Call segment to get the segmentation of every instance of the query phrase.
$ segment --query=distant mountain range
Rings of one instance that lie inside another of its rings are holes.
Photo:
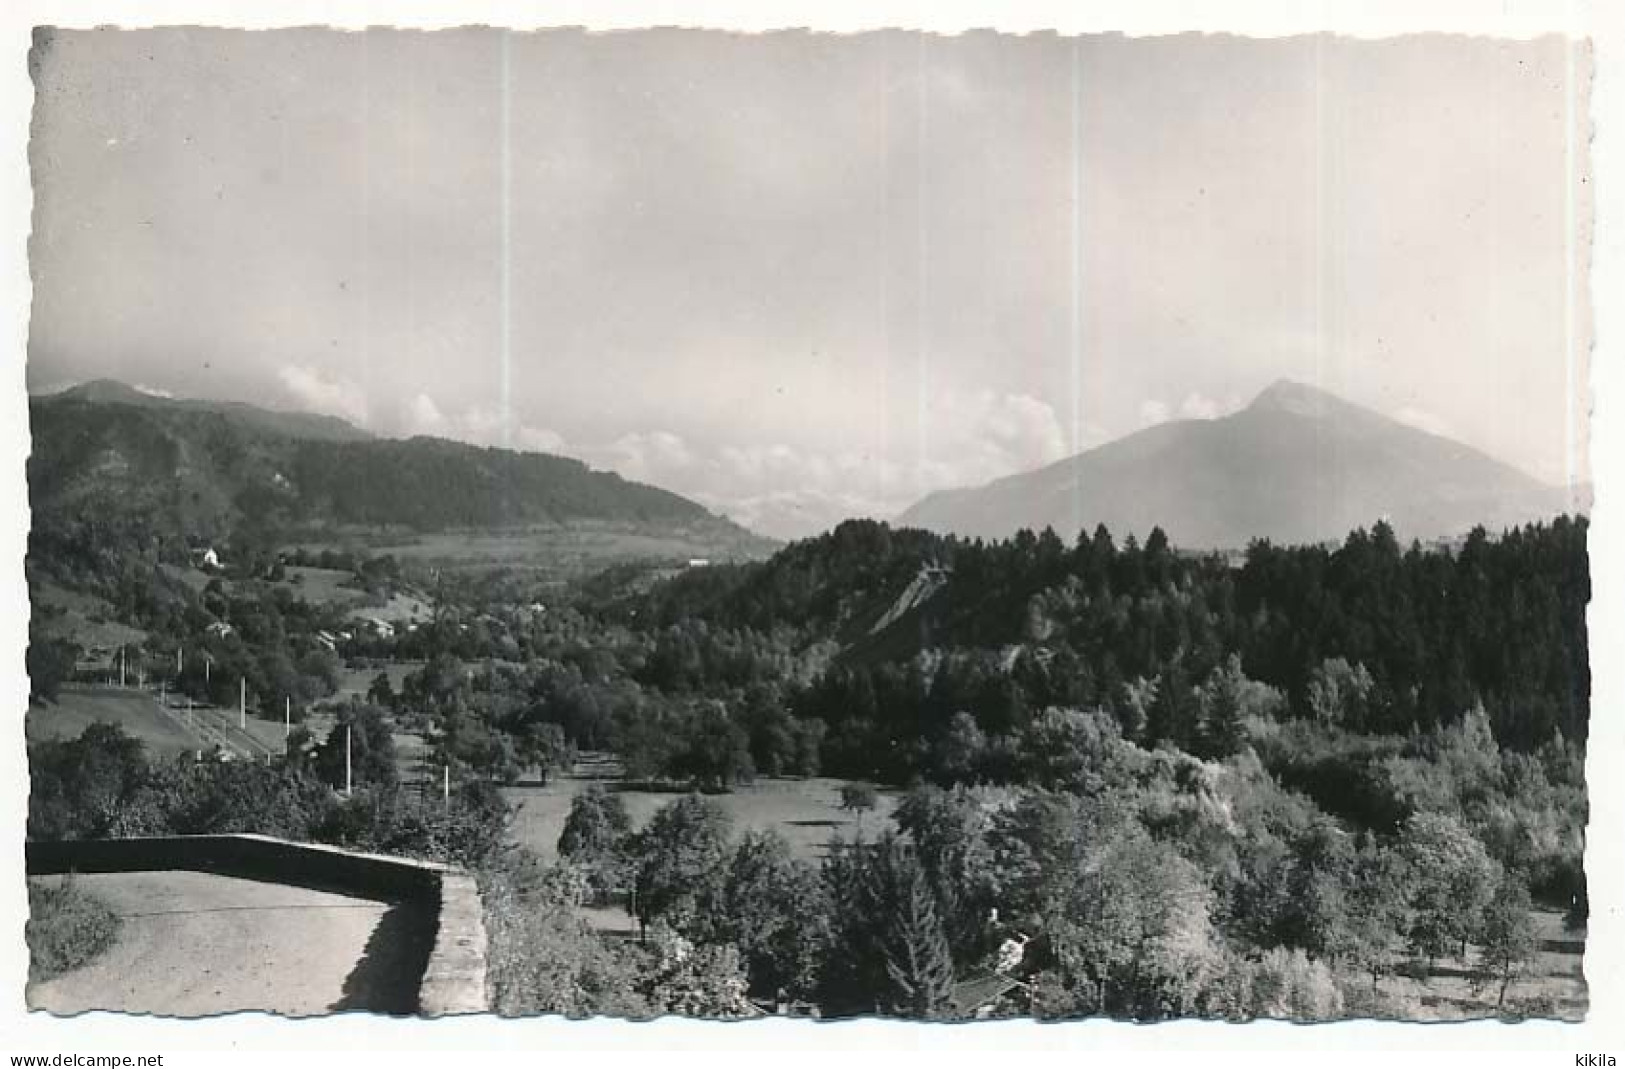
[[[1006,477],[980,487],[949,490],[930,495],[901,514],[897,524],[970,537],[1003,538],[1024,527],[1036,531],[1048,526],[1067,538],[1102,523],[1120,538],[1132,532],[1142,539],[1159,525],[1176,545],[1191,549],[1243,548],[1254,538],[1294,544],[1340,539],[1353,529],[1386,518],[1401,538],[1428,540],[1459,535],[1480,524],[1492,530],[1562,513],[1588,511],[1589,495],[1550,486],[1459,442],[1425,432],[1306,385],[1283,379],[1265,390],[1247,408],[1223,418],[1166,422],[1031,472]]]
[[[576,459],[474,446],[435,438],[381,439],[333,417],[271,411],[246,404],[173,399],[149,394],[116,382],[99,381],[31,400],[32,452],[27,467],[36,528],[58,533],[95,528],[132,532],[118,537],[216,539],[247,528],[280,535],[335,529],[384,529],[417,533],[459,530],[486,530],[592,521],[627,525],[658,534],[681,532],[724,553],[759,554],[773,545],[680,495],[592,469]]]

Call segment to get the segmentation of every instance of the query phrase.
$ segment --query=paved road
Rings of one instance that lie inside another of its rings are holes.
[[[417,989],[437,925],[433,905],[389,903],[272,883],[190,872],[145,872],[77,875],[78,886],[98,897],[123,919],[116,943],[88,966],[27,989],[29,1007],[66,1015],[94,1009],[188,1017],[244,1010],[263,1010],[296,1017],[352,1009],[389,1013],[415,1013]]]

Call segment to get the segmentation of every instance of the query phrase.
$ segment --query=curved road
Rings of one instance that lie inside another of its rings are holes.
[[[29,1008],[64,1014],[102,1010],[190,1017],[245,1010],[301,1016],[351,1009],[390,1013],[415,1013],[417,991],[437,926],[434,906],[418,903],[398,904],[273,883],[193,872],[172,871],[78,875],[74,880],[122,918],[115,944],[86,967],[27,988]]]

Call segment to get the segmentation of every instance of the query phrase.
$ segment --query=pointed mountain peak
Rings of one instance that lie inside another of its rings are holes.
[[[1262,391],[1248,407],[1248,411],[1280,411],[1303,416],[1322,416],[1334,407],[1347,408],[1348,403],[1325,390],[1286,378],[1281,378]]]

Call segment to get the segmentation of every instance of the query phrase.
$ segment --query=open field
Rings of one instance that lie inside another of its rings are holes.
[[[398,591],[391,595],[383,605],[361,610],[362,614],[389,622],[396,625],[415,623],[427,623],[432,620],[434,612],[431,602],[408,592]]]
[[[397,591],[381,604],[368,604],[373,600],[365,590],[355,585],[355,576],[351,571],[312,567],[292,566],[286,569],[286,578],[275,586],[289,590],[293,595],[313,605],[346,607],[358,614],[398,623],[426,620],[432,616],[432,606],[429,601],[411,592]]]
[[[188,586],[195,592],[201,592],[214,576],[197,568],[179,566],[167,564],[160,564],[159,569],[170,578],[178,580]]]
[[[258,759],[267,753],[280,754],[283,749],[283,722],[248,717],[246,731],[239,727],[237,710],[195,705],[190,709],[171,697],[167,714],[158,704],[157,694],[135,688],[64,686],[56,704],[31,704],[24,720],[28,741],[77,738],[88,726],[98,722],[116,724],[158,756],[195,752],[219,745],[231,751]]]
[[[757,547],[722,545],[715,534],[704,532],[647,533],[628,526],[579,523],[564,527],[536,527],[499,531],[435,533],[368,547],[373,552],[392,555],[404,562],[453,568],[476,569],[498,567],[526,568],[568,577],[584,575],[612,564],[635,560],[658,561],[685,561],[692,558],[725,559],[761,555]]]
[[[1586,933],[1565,931],[1562,913],[1539,908],[1533,912],[1542,947],[1528,971],[1514,978],[1506,991],[1506,1012],[1580,1020],[1590,1007],[1582,964]],[[1470,945],[1466,962],[1447,957],[1436,962],[1432,974],[1425,974],[1425,965],[1408,961],[1396,974],[1384,978],[1378,988],[1392,1004],[1406,1006],[1405,1017],[1441,1021],[1495,1016],[1498,984],[1478,985],[1471,973],[1477,950]]]
[[[831,836],[852,837],[860,828],[872,835],[887,825],[897,797],[881,792],[876,809],[858,816],[840,809],[839,790],[848,781],[826,778],[796,779],[763,779],[751,785],[737,787],[730,793],[709,796],[731,816],[739,833],[749,829],[772,830],[784,837],[797,857],[816,861],[823,857]],[[549,861],[556,857],[556,846],[574,795],[596,781],[616,791],[619,771],[612,760],[585,758],[569,774],[557,776],[545,786],[519,785],[503,791],[515,811],[512,833],[515,840]],[[686,793],[680,790],[661,791],[623,790],[619,792],[635,827],[642,827],[659,808]]]
[[[285,587],[304,600],[313,605],[326,605],[346,602],[359,599],[363,594],[359,589],[344,586],[355,578],[353,573],[344,570],[310,567],[290,566],[285,569],[286,579],[281,583],[273,585]]]
[[[897,797],[888,791],[879,793],[876,809],[858,816],[840,809],[839,790],[848,781],[828,778],[794,779],[763,779],[725,794],[710,795],[734,821],[736,834],[748,830],[772,830],[783,837],[796,857],[816,863],[824,857],[832,836],[851,838],[860,830],[872,836],[888,825]],[[548,862],[557,859],[557,844],[574,796],[595,781],[619,792],[635,828],[642,827],[659,808],[684,795],[684,791],[619,790],[619,767],[613,759],[591,755],[580,760],[570,773],[556,776],[545,786],[521,785],[503,789],[514,812],[510,836]],[[622,905],[584,906],[577,912],[591,927],[607,936],[629,937],[635,933],[636,922]]]
[[[41,582],[33,589],[40,606],[60,611],[61,615],[54,618],[45,629],[48,633],[72,640],[88,652],[97,648],[112,650],[121,645],[143,643],[147,637],[147,632],[112,619],[115,610],[104,600],[90,595],[68,590],[52,582]]]
[[[351,696],[363,698],[380,671],[384,672],[389,679],[392,689],[399,692],[407,675],[421,668],[423,663],[402,661],[364,667],[347,664],[341,669],[338,688],[333,698],[341,701]]]
[[[25,717],[25,734],[29,741],[76,738],[89,726],[97,722],[114,723],[142,742],[155,754],[190,752],[207,746],[201,735],[188,730],[162,712],[151,695],[131,689],[67,686],[62,689],[57,702],[49,705],[30,704]]]
[[[243,721],[244,727],[239,727],[239,717],[236,708],[199,706],[194,708],[193,715],[202,723],[206,724],[234,748],[243,747],[246,740],[246,748],[258,754],[266,752],[279,755],[284,751],[285,731],[280,709],[275,710],[268,719],[258,717],[251,711]]]

